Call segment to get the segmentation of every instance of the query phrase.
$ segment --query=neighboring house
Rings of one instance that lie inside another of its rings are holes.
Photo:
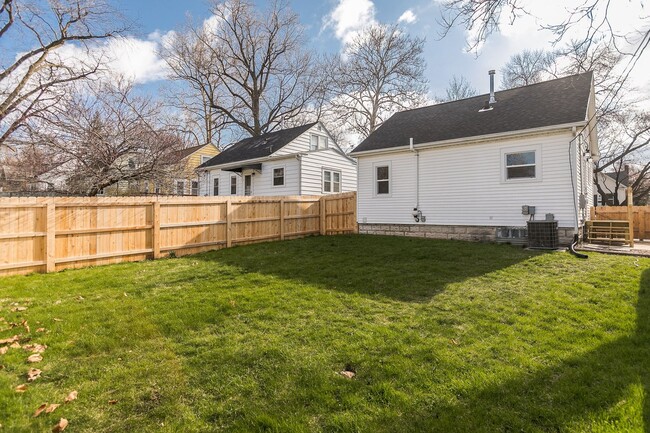
[[[567,245],[588,219],[593,197],[593,160],[599,158],[594,117],[595,109],[592,73],[590,72],[522,87],[397,113],[390,118],[350,153],[358,159],[358,219],[361,233],[401,234],[454,239],[500,241],[526,236],[526,225],[531,216],[522,214],[524,205],[535,206],[535,219],[543,219],[551,213],[558,222],[560,242]],[[495,96],[496,102],[488,103]]]
[[[596,182],[605,195],[601,195],[597,188],[594,186],[594,206],[612,206],[622,204],[626,199],[626,191],[628,184],[629,173],[626,171],[605,173],[600,172],[596,173]],[[614,197],[617,196],[618,201],[616,202]]]
[[[142,179],[126,181],[121,181],[104,189],[103,195],[146,194],[189,195],[198,195],[199,189],[199,180],[196,170],[198,166],[206,162],[219,153],[217,147],[212,144],[205,144],[179,150],[173,154],[170,163],[178,166],[168,178],[160,179]],[[129,159],[128,165],[136,164],[135,160]]]
[[[200,166],[201,174],[201,195],[220,196],[255,195],[260,196],[301,195],[315,195],[354,191],[357,183],[356,163],[343,152],[322,125],[317,122],[293,128],[268,133],[258,137],[247,138],[232,145],[221,153]]]

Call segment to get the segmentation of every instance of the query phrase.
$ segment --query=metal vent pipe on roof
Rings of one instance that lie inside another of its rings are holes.
[[[494,86],[494,82],[495,70],[489,70],[490,82],[490,96],[489,103],[490,105],[496,103],[497,101],[495,97]]]

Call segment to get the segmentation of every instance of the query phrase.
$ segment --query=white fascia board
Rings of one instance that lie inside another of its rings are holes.
[[[419,143],[414,145],[414,149],[422,149],[460,145],[472,144],[484,141],[492,141],[496,139],[521,137],[543,133],[545,133],[567,129],[571,130],[574,127],[583,126],[588,122],[584,121],[577,122],[538,128],[533,128],[524,130],[510,131],[502,133],[489,134],[434,142]],[[351,152],[350,156],[356,157],[387,153],[398,152],[405,150],[410,150],[409,144],[402,146],[398,146],[382,149],[355,152]]]
[[[213,165],[208,167],[204,167],[196,170],[207,171],[218,169],[224,169],[235,168],[243,164],[260,163],[271,161],[287,159],[294,158],[300,155],[304,155],[304,152],[298,152],[294,153],[281,155],[274,155],[272,154],[268,156],[245,160],[242,160],[225,164],[217,165]]]

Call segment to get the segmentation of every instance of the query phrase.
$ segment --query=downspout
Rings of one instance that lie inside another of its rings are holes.
[[[302,195],[302,154],[297,154],[296,157],[298,161],[298,173],[299,177],[298,182],[298,195]]]
[[[416,161],[415,174],[416,180],[415,178],[416,200],[415,206],[413,209],[412,215],[416,222],[420,222],[422,219],[422,213],[419,207],[419,153],[414,147],[414,141],[411,136],[409,144],[409,148],[411,152],[415,153]]]

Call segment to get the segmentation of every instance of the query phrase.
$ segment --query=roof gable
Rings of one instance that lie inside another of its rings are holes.
[[[201,168],[249,160],[272,155],[285,146],[293,141],[316,124],[318,122],[315,122],[296,127],[272,132],[256,137],[250,137],[242,140],[234,144],[219,154],[200,166]]]
[[[589,98],[592,86],[592,72],[575,75],[522,87],[500,91],[495,94],[497,102],[492,110],[478,112],[489,98],[488,94],[396,113],[391,117],[354,149],[353,153],[391,148],[408,145],[411,137],[416,144],[466,138],[580,122],[586,120]]]

